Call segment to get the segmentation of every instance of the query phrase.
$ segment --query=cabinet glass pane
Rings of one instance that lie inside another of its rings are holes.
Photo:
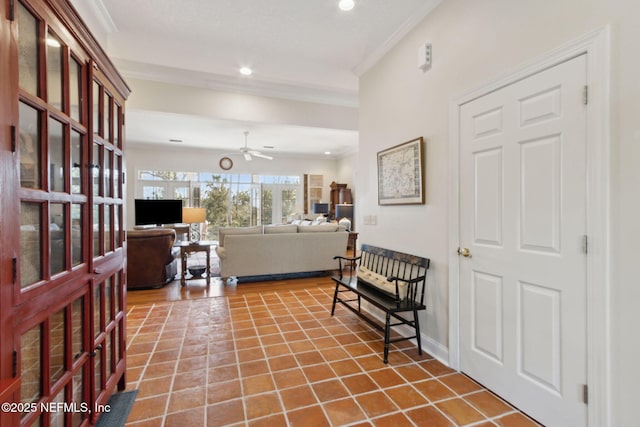
[[[76,408],[82,408],[84,403],[85,406],[89,400],[84,398],[84,366],[76,372],[73,377],[72,392],[72,400]],[[72,426],[79,426],[87,414],[87,412],[81,411],[74,411],[72,415]]]
[[[100,334],[103,329],[101,323],[100,316],[102,304],[101,305],[102,299],[101,284],[95,284],[94,287],[93,315],[93,321],[94,327],[93,334],[95,338]]]
[[[105,93],[104,92],[103,99],[104,99],[103,114],[104,121],[103,126],[103,137],[107,140],[111,140],[111,110],[110,108],[112,97]]]
[[[22,335],[20,339],[20,368],[21,382],[21,401],[25,403],[36,402],[41,396],[42,385],[41,378],[41,370],[42,366],[41,359],[41,350],[42,344],[41,329],[41,325],[39,324]]]
[[[108,205],[104,205],[104,238],[105,252],[108,252],[112,250],[112,244],[111,223],[111,212],[112,206]]]
[[[94,81],[93,84],[92,94],[93,100],[93,119],[92,117],[93,133],[100,135],[100,91],[101,87],[98,83]]]
[[[50,427],[64,427],[65,412],[64,410],[56,411],[55,410],[50,412]],[[65,401],[65,390],[64,388],[54,397],[53,402],[60,405],[59,407],[63,409],[63,404]]]
[[[114,277],[114,281],[116,304],[116,313],[122,311],[123,311],[123,305],[121,287],[121,281],[122,271],[119,271]]]
[[[38,51],[38,36],[39,32],[38,27],[38,20],[18,1],[17,16],[18,20],[19,82],[20,87],[26,91],[34,95],[39,95],[38,84],[39,58]]]
[[[102,251],[100,244],[100,205],[93,205],[93,256],[96,257],[101,255]]]
[[[108,324],[113,319],[112,308],[111,310],[112,304],[112,278],[108,278],[105,282],[105,288],[104,286],[105,294],[104,292],[105,298],[105,324]]]
[[[99,196],[100,194],[100,144],[94,143],[93,147],[92,172],[92,176],[93,196]]]
[[[47,100],[49,104],[62,111],[63,87],[62,79],[63,73],[63,51],[61,43],[56,36],[51,33],[48,33],[46,41],[46,61],[47,67],[46,71],[47,77]]]
[[[50,362],[50,371],[51,383],[52,385],[61,378],[65,370],[64,362],[65,336],[65,313],[64,309],[52,314],[50,321],[50,342],[49,346]]]
[[[114,123],[115,127],[114,132],[114,145],[119,148],[122,149],[121,140],[120,138],[121,134],[121,128],[120,123],[121,125],[122,107],[119,105],[115,104],[116,117],[114,119]]]
[[[105,343],[104,352],[105,356],[104,363],[105,361],[106,374],[105,378],[109,378],[113,372],[112,367],[112,363],[113,341],[114,331],[113,329],[109,335],[105,339]]]
[[[74,362],[83,352],[83,324],[84,302],[84,298],[80,297],[73,302],[71,308],[71,349]]]
[[[42,213],[41,204],[35,203],[21,202],[20,209],[20,282],[22,288],[23,288],[42,279],[42,266],[41,262],[42,256],[41,249],[42,235],[41,231],[42,217]]]
[[[121,327],[120,322],[116,322],[115,332],[114,351],[115,357],[115,361],[116,365],[122,359],[121,355],[120,340]]]
[[[49,187],[51,191],[56,191],[61,192],[65,191],[64,182],[66,167],[64,160],[64,139],[63,124],[54,119],[50,118],[49,123],[49,178],[50,182]]]
[[[53,275],[66,269],[66,241],[67,237],[65,207],[63,204],[55,203],[50,204],[50,219],[49,223],[50,237],[50,260],[51,274]]]
[[[94,361],[94,384],[95,396],[99,395],[102,389],[102,375],[101,371],[102,367],[102,362],[104,351],[98,350],[96,355],[93,359]],[[106,345],[104,341],[102,343],[102,349]]]
[[[104,197],[111,197],[111,156],[112,152],[109,150],[104,150],[103,169],[102,167],[103,173],[104,187]]]
[[[121,224],[121,217],[120,213],[121,209],[121,206],[115,204],[114,209],[114,229],[115,247],[116,249],[122,247],[122,243],[121,232],[122,229]]]
[[[71,131],[71,162],[72,166],[71,173],[71,193],[78,194],[82,193],[82,154],[82,135],[75,131]]]
[[[41,188],[40,166],[41,162],[41,138],[40,113],[41,112],[21,102],[19,104],[19,114],[20,140],[19,144],[20,160],[20,176],[21,186],[27,188]]]
[[[70,111],[69,113],[71,118],[79,122],[81,121],[82,107],[81,101],[82,97],[82,66],[72,57],[70,62],[69,75],[70,99]]]
[[[72,237],[72,266],[80,265],[83,261],[82,256],[83,243],[82,210],[82,204],[71,204],[71,215]]]
[[[122,198],[122,193],[120,183],[120,174],[122,167],[122,157],[114,154],[113,177],[113,184],[114,192],[113,197],[118,198]]]

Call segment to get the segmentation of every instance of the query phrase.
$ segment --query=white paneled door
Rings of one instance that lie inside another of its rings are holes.
[[[586,56],[582,55],[462,105],[460,119],[460,369],[546,426],[586,426],[587,410],[584,401],[584,388],[587,382],[586,309]]]

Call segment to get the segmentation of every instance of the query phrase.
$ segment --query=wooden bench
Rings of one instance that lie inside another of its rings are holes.
[[[422,353],[418,311],[426,310],[424,299],[427,272],[430,263],[429,259],[366,244],[362,244],[360,257],[335,256],[339,266],[339,274],[331,279],[336,283],[331,314],[334,315],[336,303],[341,303],[377,329],[384,330],[384,353],[383,362],[388,364],[389,343],[416,338],[420,355]],[[361,310],[361,299],[385,312],[386,319],[384,328]],[[408,325],[414,329],[416,335],[390,339],[391,326]],[[348,274],[343,274],[343,269],[348,269]],[[398,323],[391,323],[392,317]]]

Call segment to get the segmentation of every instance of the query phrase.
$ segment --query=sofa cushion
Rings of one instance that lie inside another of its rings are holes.
[[[291,225],[268,225],[264,226],[264,234],[269,234],[290,233],[297,233],[298,229],[297,225],[289,224]]]
[[[396,289],[395,286],[395,281],[389,282],[385,277],[370,270],[363,266],[359,266],[358,271],[358,279],[368,285],[376,288],[386,294],[395,298]],[[398,285],[398,292],[401,300],[406,299],[407,289],[407,283],[399,280]]]
[[[218,241],[219,246],[224,246],[224,240],[226,235],[249,234],[263,234],[263,226],[255,226],[253,227],[223,227],[219,228],[219,243]]]
[[[298,232],[302,233],[323,232],[334,232],[338,231],[339,227],[337,224],[322,223],[317,225],[298,225]]]

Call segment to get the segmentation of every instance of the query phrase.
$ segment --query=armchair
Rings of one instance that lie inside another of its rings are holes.
[[[166,228],[154,228],[141,230],[128,230],[127,235],[127,289],[160,287],[173,280],[177,273],[178,259],[180,252],[178,248],[172,248],[176,238],[175,230]]]

